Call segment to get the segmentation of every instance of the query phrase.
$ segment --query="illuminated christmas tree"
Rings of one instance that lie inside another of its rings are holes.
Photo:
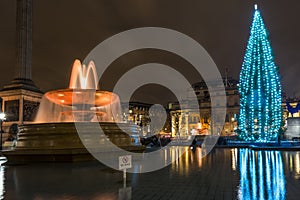
[[[240,98],[240,104],[239,127],[238,132],[240,139],[248,141],[269,141],[278,139],[279,129],[281,128],[282,118],[281,104],[282,100],[281,95],[281,86],[278,67],[275,65],[271,47],[268,37],[268,34],[261,15],[255,4],[255,9],[253,21],[242,68],[240,74],[239,88]]]

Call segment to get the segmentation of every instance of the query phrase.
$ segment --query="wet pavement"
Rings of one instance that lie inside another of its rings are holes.
[[[107,200],[114,199],[139,199],[143,200],[150,199],[251,199],[299,199],[300,193],[300,152],[270,151],[254,151],[247,149],[216,149],[211,152],[205,157],[201,158],[202,149],[200,148],[193,152],[188,149],[180,158],[170,165],[158,171],[140,174],[127,174],[127,180],[125,188],[123,182],[123,173],[109,168],[97,162],[71,163],[41,164],[37,164],[14,166],[1,166],[0,171],[0,193],[4,199],[75,199],[95,199],[99,200],[103,199]]]

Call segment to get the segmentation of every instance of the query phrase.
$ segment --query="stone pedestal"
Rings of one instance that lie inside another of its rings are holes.
[[[9,85],[5,86],[0,92],[0,96],[2,99],[2,110],[6,115],[6,119],[3,124],[3,128],[4,132],[8,132],[9,127],[13,124],[25,124],[33,121],[35,117],[37,111],[43,94],[34,84],[31,80],[21,80],[15,79]]]
[[[285,133],[285,138],[288,139],[292,139],[296,137],[299,137],[300,139],[300,117],[294,117],[292,118],[287,118],[287,129]]]
[[[2,154],[8,158],[8,164],[19,164],[47,162],[72,162],[94,160],[93,156],[90,154],[82,143],[77,132],[74,122],[68,122],[66,123],[45,123],[21,125],[19,128],[18,141],[15,150],[11,151],[3,151]],[[99,124],[104,131],[105,135],[100,134],[91,126],[91,122],[82,122],[81,125],[85,131],[85,135],[84,140],[93,144],[96,144],[95,151],[107,152],[107,155],[111,151],[106,141],[109,140],[117,146],[125,150],[135,152],[141,152],[145,150],[145,148],[139,144],[135,143],[134,139],[139,136],[139,129],[137,125],[122,123],[99,122]],[[98,140],[94,141],[95,135]]]

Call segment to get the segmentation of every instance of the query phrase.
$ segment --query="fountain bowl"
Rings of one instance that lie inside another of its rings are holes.
[[[90,105],[95,107],[99,107],[109,105],[114,103],[119,100],[118,96],[115,94],[111,92],[92,89],[74,89],[70,88],[68,89],[63,89],[51,91],[46,93],[45,96],[48,99],[52,102],[59,105],[67,106],[82,105],[82,104],[86,105]]]

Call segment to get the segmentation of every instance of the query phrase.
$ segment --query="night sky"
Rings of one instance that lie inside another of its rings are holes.
[[[107,38],[122,31],[139,27],[151,26],[169,28],[179,31],[191,37],[200,43],[209,53],[219,68],[220,72],[224,75],[226,66],[229,71],[229,75],[237,79],[243,59],[247,42],[254,9],[253,5],[257,2],[269,33],[276,64],[279,66],[282,79],[283,90],[289,96],[300,96],[300,58],[299,54],[300,40],[300,29],[299,20],[300,0],[263,0],[259,1],[231,0],[222,1],[218,0],[189,0],[185,1],[173,0],[45,0],[34,0],[33,29],[33,52],[32,79],[41,90],[46,91],[67,87],[73,61],[77,58],[82,60],[94,47]],[[194,74],[187,62],[175,55],[158,50],[140,50],[125,55],[116,60],[110,67],[101,81],[101,88],[110,89],[114,82],[125,72],[136,65],[151,62],[157,62],[166,64],[177,69],[182,73],[186,75],[191,83],[199,81],[201,77]],[[0,53],[1,67],[0,84],[1,88],[13,79],[15,72],[16,0],[0,0],[0,22],[1,26],[0,37]]]

